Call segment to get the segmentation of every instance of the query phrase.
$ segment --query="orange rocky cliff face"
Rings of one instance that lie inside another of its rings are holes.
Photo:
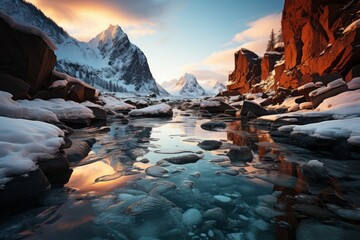
[[[260,81],[261,67],[261,60],[258,55],[251,51],[243,48],[235,53],[235,69],[229,76],[229,82],[227,87],[229,91],[237,91],[241,93],[245,93],[249,91],[252,85]]]
[[[324,81],[322,82],[331,81],[334,76],[342,77],[348,81],[355,77],[360,76],[360,15],[359,11],[360,7],[360,1],[316,0],[301,1],[293,0],[285,0],[281,24],[284,41],[284,63],[279,63],[275,65],[275,81],[274,86],[275,90],[279,87],[290,88],[294,89],[309,82]],[[241,50],[235,54],[235,70],[229,75],[229,81],[228,90],[244,93],[250,90],[252,84],[260,79],[264,80],[274,63],[268,64],[264,61],[260,69],[261,75],[259,73],[259,68],[254,68],[254,64],[247,64],[246,59]],[[265,55],[263,59],[267,59]]]

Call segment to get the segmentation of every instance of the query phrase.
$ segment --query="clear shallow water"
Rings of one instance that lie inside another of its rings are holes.
[[[353,239],[360,234],[359,221],[357,217],[360,197],[360,168],[357,161],[335,161],[325,153],[311,151],[289,145],[277,143],[272,139],[267,131],[237,121],[227,122],[227,129],[215,132],[202,130],[199,125],[210,120],[196,117],[195,113],[185,117],[176,111],[174,119],[132,119],[126,126],[116,120],[108,121],[109,128],[92,128],[77,130],[73,138],[95,137],[97,141],[90,156],[74,166],[74,170],[69,182],[64,188],[52,189],[42,200],[39,206],[12,217],[0,225],[0,239],[204,239],[318,239],[322,237],[329,239]],[[255,159],[248,166],[234,165],[229,162],[211,161],[225,155],[232,143],[239,146],[248,145],[255,152]],[[194,164],[177,165],[166,162],[160,165],[169,171],[162,177],[153,177],[146,174],[145,169],[156,164],[162,159],[189,153],[194,153],[204,157]],[[202,140],[219,140],[223,142],[223,148],[215,151],[205,151],[197,146],[197,142]],[[299,164],[315,159],[324,163],[327,174],[300,168]],[[337,211],[334,206],[347,210]]]

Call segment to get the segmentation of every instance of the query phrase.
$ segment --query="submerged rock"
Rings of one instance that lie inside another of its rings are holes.
[[[205,140],[201,142],[197,145],[201,148],[205,150],[215,150],[221,147],[222,143],[222,142],[214,140]]]
[[[190,208],[183,213],[182,218],[182,223],[187,226],[190,227],[191,227],[194,225],[199,225],[202,221],[202,215],[200,211],[195,208]]]
[[[230,233],[226,235],[227,239],[230,240],[245,240],[246,238],[245,234],[241,232],[237,233]]]
[[[252,161],[254,156],[252,151],[249,147],[245,146],[239,146],[241,147],[235,146],[230,149],[230,150],[227,154],[228,157],[230,158],[231,162],[250,162]]]
[[[351,231],[343,229],[337,226],[327,225],[315,220],[302,220],[299,225],[296,231],[296,239],[301,240],[310,240],[329,239],[333,240],[348,239],[357,239],[359,235],[359,232]]]
[[[157,166],[151,166],[149,167],[145,170],[145,171],[147,175],[155,177],[165,177],[163,176],[169,173],[169,171],[165,168]]]
[[[163,212],[170,209],[170,208],[175,207],[175,204],[165,198],[158,195],[152,195],[143,198],[127,207],[125,211],[128,215],[153,214],[152,213],[160,212],[158,211]]]
[[[183,164],[194,163],[198,161],[198,160],[202,158],[198,155],[194,154],[186,154],[188,155],[184,155],[172,157],[163,159],[164,160],[174,164]]]
[[[224,129],[226,128],[226,124],[225,122],[211,121],[209,122],[208,122],[201,124],[201,128],[205,130],[214,131],[218,129]]]
[[[255,212],[259,215],[267,219],[270,219],[276,216],[284,215],[284,213],[278,211],[267,207],[260,206],[255,208]]]
[[[232,199],[229,197],[222,195],[215,195],[214,198],[219,201],[225,203],[231,202]]]
[[[5,208],[9,206],[15,205],[22,201],[28,201],[32,200],[50,188],[50,184],[44,173],[38,168],[25,174],[11,176],[12,179],[3,186],[0,187],[0,208]]]
[[[357,221],[360,221],[360,208],[352,209],[348,209],[342,208],[334,204],[327,204],[327,207],[336,214],[344,218],[345,219]]]
[[[204,218],[208,220],[214,220],[219,224],[225,224],[227,219],[227,218],[226,214],[222,208],[217,207],[207,210],[204,214]]]
[[[176,185],[175,183],[169,181],[163,180],[155,183],[154,186],[150,192],[150,194],[162,194],[172,190],[175,190],[177,186]]]

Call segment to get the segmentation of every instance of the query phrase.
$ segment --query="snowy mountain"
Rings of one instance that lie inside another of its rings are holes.
[[[187,73],[185,73],[185,75],[180,78],[172,87],[168,88],[169,93],[173,95],[182,96],[191,96],[195,97],[202,96],[206,96],[207,94],[205,90],[201,87],[197,81],[195,76],[191,74]]]
[[[0,11],[9,15],[16,21],[22,24],[29,25],[38,28],[47,34],[57,47],[57,70],[67,73],[81,79],[94,86],[111,91],[120,92],[134,92],[142,94],[154,93],[161,94],[148,66],[147,60],[143,52],[135,45],[130,42],[127,36],[119,26],[110,25],[108,29],[99,34],[88,43],[78,41],[67,33],[53,21],[45,15],[33,5],[22,0],[1,0],[0,5]]]
[[[226,85],[222,84],[224,83],[216,82],[214,86],[213,87],[211,92],[215,95],[216,95],[221,92],[224,91],[226,91],[227,90]]]
[[[210,80],[206,82],[201,84],[205,90],[208,94],[214,96],[218,94],[219,92],[227,90],[226,89],[226,85],[222,83],[217,81],[218,80]]]

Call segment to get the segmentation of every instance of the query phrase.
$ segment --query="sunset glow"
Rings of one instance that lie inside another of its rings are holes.
[[[68,0],[62,1],[28,0],[53,19],[74,37],[83,41],[88,41],[107,28],[110,24],[114,25],[118,24],[129,36],[131,41],[140,47],[146,55],[152,72],[157,82],[161,83],[167,81],[178,78],[186,72],[192,72],[200,82],[204,83],[210,80],[226,81],[228,73],[233,69],[233,53],[241,47],[250,48],[258,54],[264,54],[268,37],[272,28],[277,32],[280,26],[280,18],[283,1],[279,0],[270,3],[259,0],[253,2],[228,0],[210,4],[206,0],[196,1],[192,0],[182,1],[134,1],[124,0],[116,1],[112,0],[100,1],[91,0],[87,1],[78,0],[72,1]]]

